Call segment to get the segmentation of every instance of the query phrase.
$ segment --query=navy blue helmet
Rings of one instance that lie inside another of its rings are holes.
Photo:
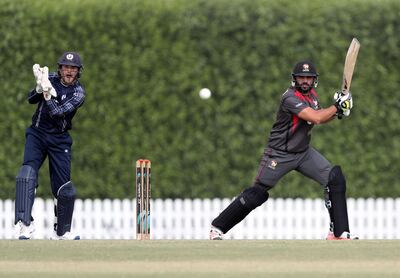
[[[81,59],[78,53],[76,52],[64,52],[60,58],[59,58],[57,63],[59,68],[60,69],[62,65],[74,66],[79,68],[78,74],[77,77],[78,78],[80,77],[83,69],[83,64]]]
[[[79,68],[79,69],[83,67],[83,65],[80,57],[78,53],[74,52],[66,52],[59,58],[58,63],[59,66],[64,65],[74,66]]]

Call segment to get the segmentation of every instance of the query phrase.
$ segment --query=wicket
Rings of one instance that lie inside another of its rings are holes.
[[[140,159],[136,161],[136,214],[137,218],[136,225],[136,239],[143,240],[150,239],[150,212],[151,190],[151,161],[146,159]]]

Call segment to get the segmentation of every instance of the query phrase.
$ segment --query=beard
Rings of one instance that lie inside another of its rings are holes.
[[[60,75],[61,77],[61,81],[63,84],[68,86],[73,84],[75,83],[77,79],[77,75],[75,74],[71,74],[67,73],[69,74],[63,73],[61,71]]]
[[[296,81],[295,87],[300,91],[300,92],[304,94],[309,92],[312,88],[313,87],[312,84],[310,85],[307,83],[298,84]]]

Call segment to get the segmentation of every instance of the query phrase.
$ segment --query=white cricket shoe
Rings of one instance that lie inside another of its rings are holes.
[[[52,236],[49,238],[52,240],[80,240],[80,236],[79,235],[75,235],[70,232],[66,232],[64,235],[60,236],[57,235],[56,231],[54,231]]]
[[[328,236],[327,234],[326,240],[358,240],[359,238],[359,236],[352,234],[348,232],[343,232],[340,237],[335,237],[334,233],[331,231],[329,231]]]
[[[19,240],[26,240],[31,239],[35,230],[34,224],[32,220],[30,224],[31,225],[25,225],[22,221],[18,221],[18,223],[14,226],[16,226],[17,234]]]
[[[209,235],[209,239],[212,240],[222,240],[223,238],[223,232],[217,228],[213,226],[211,226],[210,234]]]

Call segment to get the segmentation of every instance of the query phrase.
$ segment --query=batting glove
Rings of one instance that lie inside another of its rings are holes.
[[[348,116],[350,115],[350,110],[352,109],[353,105],[352,97],[351,92],[345,93],[344,93],[340,91],[334,94],[335,105],[337,109],[338,113],[338,117],[341,118],[341,115]]]

